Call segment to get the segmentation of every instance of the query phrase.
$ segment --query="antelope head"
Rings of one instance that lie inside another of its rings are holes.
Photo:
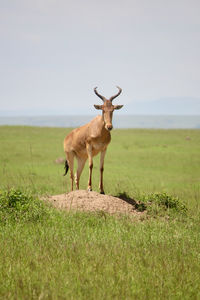
[[[99,110],[102,110],[102,113],[105,124],[105,128],[110,131],[111,131],[113,127],[112,125],[112,121],[113,111],[117,109],[117,110],[122,108],[124,106],[122,105],[113,105],[112,102],[115,98],[121,94],[122,90],[121,88],[117,86],[118,90],[119,90],[118,93],[108,99],[101,95],[97,92],[97,87],[94,88],[94,91],[97,96],[103,101],[103,105],[94,105],[95,108]]]

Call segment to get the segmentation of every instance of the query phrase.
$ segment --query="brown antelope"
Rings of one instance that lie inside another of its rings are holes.
[[[112,122],[113,111],[116,109],[121,109],[124,105],[113,105],[112,102],[117,96],[119,96],[122,90],[121,88],[117,86],[119,90],[117,94],[113,96],[108,99],[101,95],[97,91],[97,86],[94,89],[95,94],[103,101],[103,105],[94,105],[95,109],[102,110],[102,116],[98,115],[88,123],[85,125],[73,130],[72,132],[68,134],[64,140],[64,150],[66,154],[65,171],[65,175],[67,174],[68,168],[70,169],[71,185],[71,190],[73,190],[74,175],[73,172],[74,161],[74,157],[76,157],[78,165],[77,166],[77,170],[75,178],[76,185],[76,189],[79,189],[79,180],[87,158],[89,159],[89,173],[88,190],[92,192],[92,178],[93,160],[93,156],[94,156],[101,152],[100,161],[100,182],[99,186],[101,194],[104,194],[103,183],[104,157],[105,158],[107,147],[111,140],[111,136],[110,131],[113,129]]]

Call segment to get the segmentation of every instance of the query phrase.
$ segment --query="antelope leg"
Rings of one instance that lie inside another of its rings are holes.
[[[106,152],[107,149],[106,149],[102,151],[100,157],[100,181],[99,186],[101,195],[102,194],[104,194],[103,182],[103,178],[104,164],[104,160]]]
[[[88,191],[92,191],[92,175],[93,163],[92,150],[92,146],[91,144],[87,144],[87,151],[89,162],[89,176],[88,187]]]

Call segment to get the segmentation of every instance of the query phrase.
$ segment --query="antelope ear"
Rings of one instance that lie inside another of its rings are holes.
[[[114,105],[114,109],[117,110],[121,109],[123,106],[124,105]]]
[[[102,110],[102,105],[94,105],[94,107],[98,110]]]

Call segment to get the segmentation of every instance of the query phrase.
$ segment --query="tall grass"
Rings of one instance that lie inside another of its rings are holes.
[[[200,135],[198,130],[119,130],[113,131],[111,144],[108,149],[105,164],[105,192],[114,195],[125,193],[149,206],[148,216],[140,220],[129,217],[116,217],[98,213],[73,213],[61,212],[38,200],[38,196],[44,194],[62,193],[69,190],[69,178],[62,178],[63,166],[55,163],[56,158],[63,157],[62,141],[69,129],[18,127],[0,127],[0,269],[0,299],[176,299],[199,299],[200,273],[199,229],[200,217],[200,188],[199,184],[200,146]],[[98,190],[99,166],[97,157],[94,164],[94,189]],[[81,188],[85,188],[87,184],[88,171],[86,166],[81,179]]]
[[[39,222],[30,222],[26,223],[20,222],[1,228],[0,239],[2,252],[0,258],[2,268],[0,278],[1,285],[0,296],[4,299],[95,299],[109,298],[126,299],[199,299],[199,276],[200,272],[199,257],[199,227],[196,222],[187,220],[183,222],[175,221],[171,222],[155,219],[150,219],[143,222],[132,222],[127,218],[116,219],[107,215],[79,213],[74,214],[51,212],[48,217]]]

